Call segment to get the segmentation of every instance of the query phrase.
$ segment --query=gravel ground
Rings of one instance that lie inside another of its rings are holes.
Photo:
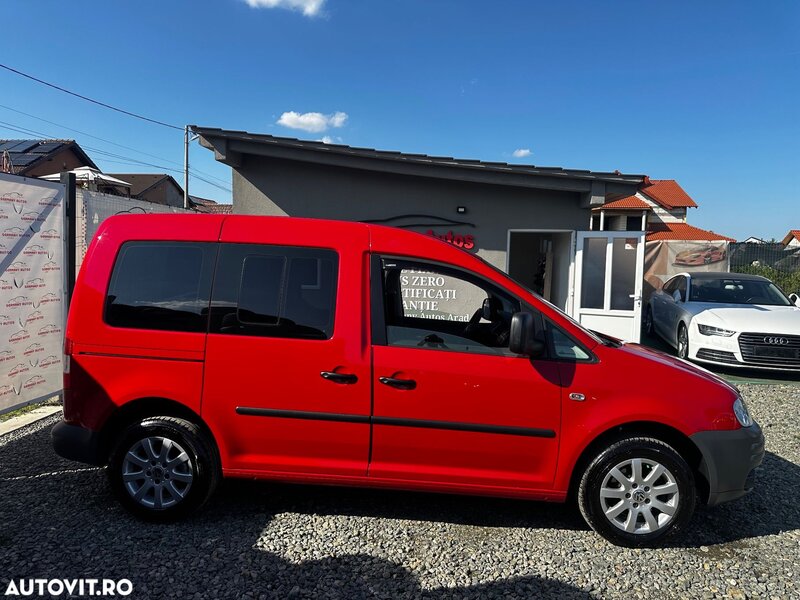
[[[800,598],[800,438],[800,386],[783,385],[740,386],[752,411],[767,435],[767,453],[755,491],[739,501],[712,509],[699,509],[687,535],[666,549],[630,550],[611,546],[585,527],[576,510],[566,506],[506,500],[226,481],[204,511],[187,521],[167,526],[138,522],[119,508],[109,491],[102,471],[61,460],[51,450],[49,432],[55,417],[0,438],[0,594],[10,578],[129,578],[135,587],[131,597],[355,598]]]

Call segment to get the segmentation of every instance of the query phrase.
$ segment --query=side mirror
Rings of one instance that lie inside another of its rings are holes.
[[[673,298],[675,302],[682,302],[683,300],[682,296],[679,290],[675,290],[672,295]]]
[[[510,328],[509,345],[510,352],[517,354],[534,358],[542,355],[545,349],[545,345],[542,341],[535,338],[534,318],[532,314],[525,312],[517,312],[512,316]]]
[[[789,297],[790,301],[796,306],[800,307],[800,297],[797,293],[793,293],[789,295]]]

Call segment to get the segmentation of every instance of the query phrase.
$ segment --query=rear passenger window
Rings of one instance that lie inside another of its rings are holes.
[[[106,300],[105,319],[108,324],[115,327],[192,332],[205,332],[210,293],[210,286],[217,244],[186,242],[126,242],[121,248],[115,264]]]
[[[223,244],[214,281],[209,332],[225,334],[310,339],[329,339],[333,332],[338,261],[337,253],[330,250],[243,244]]]

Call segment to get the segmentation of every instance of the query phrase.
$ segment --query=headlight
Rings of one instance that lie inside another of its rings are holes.
[[[700,333],[704,335],[711,336],[718,336],[729,337],[735,334],[735,331],[708,325],[698,324],[698,328]]]
[[[748,427],[752,425],[753,421],[746,406],[744,402],[741,398],[737,398],[733,404],[733,410],[736,417],[738,421],[742,427]]]

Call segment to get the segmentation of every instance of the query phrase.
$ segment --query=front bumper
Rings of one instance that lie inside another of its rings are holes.
[[[66,459],[98,466],[104,465],[107,458],[101,450],[100,433],[62,421],[54,426],[51,433],[54,450],[60,456]]]
[[[764,436],[759,425],[755,422],[752,426],[735,430],[721,431],[703,431],[690,436],[703,455],[699,470],[709,483],[708,505],[712,506],[739,498],[751,490],[754,484],[755,470],[762,462],[764,455]]]

